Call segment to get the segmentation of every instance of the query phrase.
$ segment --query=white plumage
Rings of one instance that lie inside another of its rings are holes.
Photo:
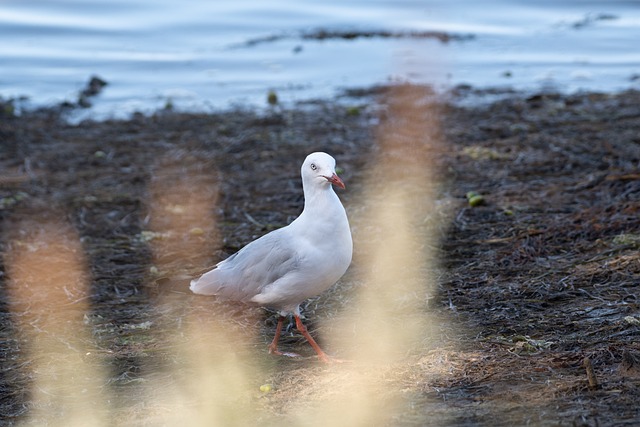
[[[316,152],[307,156],[301,169],[304,197],[304,209],[300,216],[287,226],[271,232],[248,244],[239,251],[216,265],[213,269],[192,282],[190,288],[195,294],[216,295],[225,299],[260,304],[277,310],[281,313],[274,340],[269,347],[270,353],[293,355],[277,351],[277,343],[282,326],[283,316],[293,313],[298,328],[316,351],[321,359],[325,361],[329,359],[307,332],[300,320],[300,303],[328,289],[345,273],[350,264],[352,256],[352,240],[346,212],[334,190],[332,184],[345,188],[344,184],[335,172],[335,160],[328,153]]]

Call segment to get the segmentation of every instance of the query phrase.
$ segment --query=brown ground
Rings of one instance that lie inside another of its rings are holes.
[[[446,182],[437,198],[451,213],[442,232],[437,293],[421,303],[442,324],[439,335],[430,339],[429,352],[409,355],[398,381],[409,402],[391,418],[394,425],[640,425],[640,131],[640,93],[629,92],[618,95],[587,94],[570,96],[544,95],[525,98],[516,95],[504,101],[466,109],[443,104],[438,111],[447,148],[438,158]],[[0,219],[3,232],[1,247],[5,266],[24,240],[38,234],[38,224],[52,220],[70,223],[79,236],[91,275],[90,312],[83,322],[91,326],[91,345],[110,374],[106,386],[116,397],[113,413],[117,424],[129,425],[159,414],[126,401],[136,387],[171,364],[171,336],[179,334],[185,303],[205,318],[213,302],[194,299],[184,291],[185,281],[176,280],[235,250],[266,231],[286,224],[300,212],[302,200],[297,166],[309,151],[324,150],[336,156],[349,190],[340,194],[350,212],[357,211],[358,196],[375,147],[375,123],[385,119],[384,99],[373,96],[354,101],[358,109],[324,102],[260,114],[242,111],[205,115],[165,112],[124,121],[67,125],[53,111],[40,111],[16,117],[6,105],[0,121]],[[231,306],[227,309],[241,335],[259,330],[247,352],[260,354],[268,372],[256,384],[271,383],[276,391],[258,398],[261,423],[273,415],[276,420],[296,405],[291,396],[312,394],[322,387],[316,380],[322,371],[313,358],[301,361],[276,360],[263,353],[273,331],[273,319],[260,311]],[[0,412],[3,426],[23,421],[33,408],[29,387],[34,379],[28,341],[18,330],[24,316],[11,306],[29,310],[29,302],[8,294],[9,273],[0,269]],[[188,239],[179,242],[147,231],[162,228],[162,218],[154,224],[149,200],[161,197],[188,220],[178,203],[185,194],[209,210],[218,194],[218,229],[223,243],[214,245],[216,233],[202,224],[183,224]],[[323,335],[314,318],[330,318],[347,307],[348,295],[358,285],[350,271],[336,288],[307,306],[306,314],[313,334]],[[308,354],[306,345],[295,334],[285,339],[284,346]],[[485,203],[471,208],[464,197],[470,190],[484,195]],[[590,360],[598,384],[589,384],[583,360]],[[174,246],[199,247],[199,253],[185,258]],[[174,185],[182,191],[165,195],[164,189]]]

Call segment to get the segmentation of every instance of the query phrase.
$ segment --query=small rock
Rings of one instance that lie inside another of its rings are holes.
[[[204,234],[204,230],[202,228],[198,227],[193,227],[188,233],[194,236],[199,236]]]
[[[259,388],[262,393],[268,393],[272,391],[272,385],[270,384],[264,384],[259,387],[261,388]]]
[[[267,101],[269,105],[276,105],[278,102],[278,97],[275,91],[271,90],[270,92],[269,90],[267,97]]]

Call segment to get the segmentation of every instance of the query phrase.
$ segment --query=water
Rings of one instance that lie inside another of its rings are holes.
[[[580,90],[615,91],[640,86],[640,9],[635,1],[542,0],[520,1],[492,0],[485,2],[466,0],[447,2],[432,0],[327,0],[313,2],[289,0],[181,1],[157,0],[0,0],[0,94],[3,98],[27,96],[29,105],[46,105],[66,100],[73,101],[92,75],[97,75],[110,83],[85,113],[96,117],[125,116],[135,111],[149,112],[169,104],[179,109],[206,110],[225,108],[232,105],[265,106],[268,91],[275,90],[282,102],[334,96],[342,89],[398,81],[429,83],[440,89],[466,83],[480,88],[508,87],[523,91],[549,88],[569,92]],[[320,29],[367,31],[437,31],[452,35],[473,35],[473,39],[453,40],[445,43],[433,38],[408,38],[304,39],[300,35]]]

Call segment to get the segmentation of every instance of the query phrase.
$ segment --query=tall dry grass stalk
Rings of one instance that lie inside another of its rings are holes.
[[[28,344],[25,359],[31,361],[31,410],[27,424],[34,420],[37,424],[45,421],[52,426],[94,426],[107,425],[109,409],[107,392],[104,388],[106,377],[103,367],[87,354],[94,350],[89,331],[84,326],[84,317],[89,308],[89,276],[81,243],[74,229],[67,223],[45,219],[40,220],[33,218],[18,222],[11,233],[5,258],[11,311],[24,339]]]
[[[378,130],[377,138],[379,150],[375,162],[369,170],[358,218],[351,218],[360,224],[366,224],[367,235],[356,235],[356,264],[361,275],[354,304],[348,308],[340,322],[342,328],[333,328],[335,346],[347,350],[348,360],[335,383],[339,387],[319,404],[301,410],[297,419],[300,425],[362,426],[383,425],[390,422],[403,400],[399,389],[403,378],[394,377],[394,366],[403,362],[411,352],[429,350],[424,346],[438,322],[426,311],[427,295],[434,291],[429,273],[434,266],[433,241],[425,224],[433,214],[437,170],[434,159],[440,148],[437,114],[426,101],[428,95],[412,85],[391,88],[388,97],[387,118]]]
[[[150,231],[149,240],[153,256],[152,261],[158,272],[170,272],[172,276],[210,265],[212,261],[211,254],[218,245],[219,238],[214,215],[218,199],[218,186],[212,165],[179,151],[164,156],[157,161],[148,187],[147,214],[145,221],[146,231]]]
[[[168,340],[172,342],[174,365],[169,367],[169,375],[150,380],[146,386],[148,406],[163,408],[162,424],[170,425],[207,426],[215,425],[240,426],[251,425],[256,413],[240,397],[251,390],[250,379],[255,377],[241,340],[220,304],[215,304],[212,299],[193,295],[188,289],[188,277],[186,275],[173,281],[159,281],[157,307],[170,307],[166,310],[159,309],[162,333],[169,334]],[[188,156],[162,158],[156,167],[149,189],[148,212],[148,228],[154,237],[149,242],[153,255],[153,265],[158,273],[171,272],[175,276],[176,272],[209,269],[212,264],[211,254],[219,245],[214,213],[218,197],[218,189],[210,166]]]
[[[429,236],[427,222],[433,217],[435,194],[437,187],[435,157],[440,150],[435,107],[425,102],[428,96],[421,88],[407,85],[390,88],[386,121],[379,127],[377,137],[379,149],[376,161],[369,170],[364,189],[364,216],[357,221],[368,225],[373,234],[362,240],[361,255],[355,260],[364,266],[361,280],[363,284],[358,290],[357,308],[350,319],[360,333],[354,335],[350,346],[354,359],[369,364],[388,364],[403,358],[417,342],[422,340],[431,322],[425,311],[425,296],[433,292],[431,280],[428,273],[433,270],[434,254],[429,251],[434,245],[434,236]]]

